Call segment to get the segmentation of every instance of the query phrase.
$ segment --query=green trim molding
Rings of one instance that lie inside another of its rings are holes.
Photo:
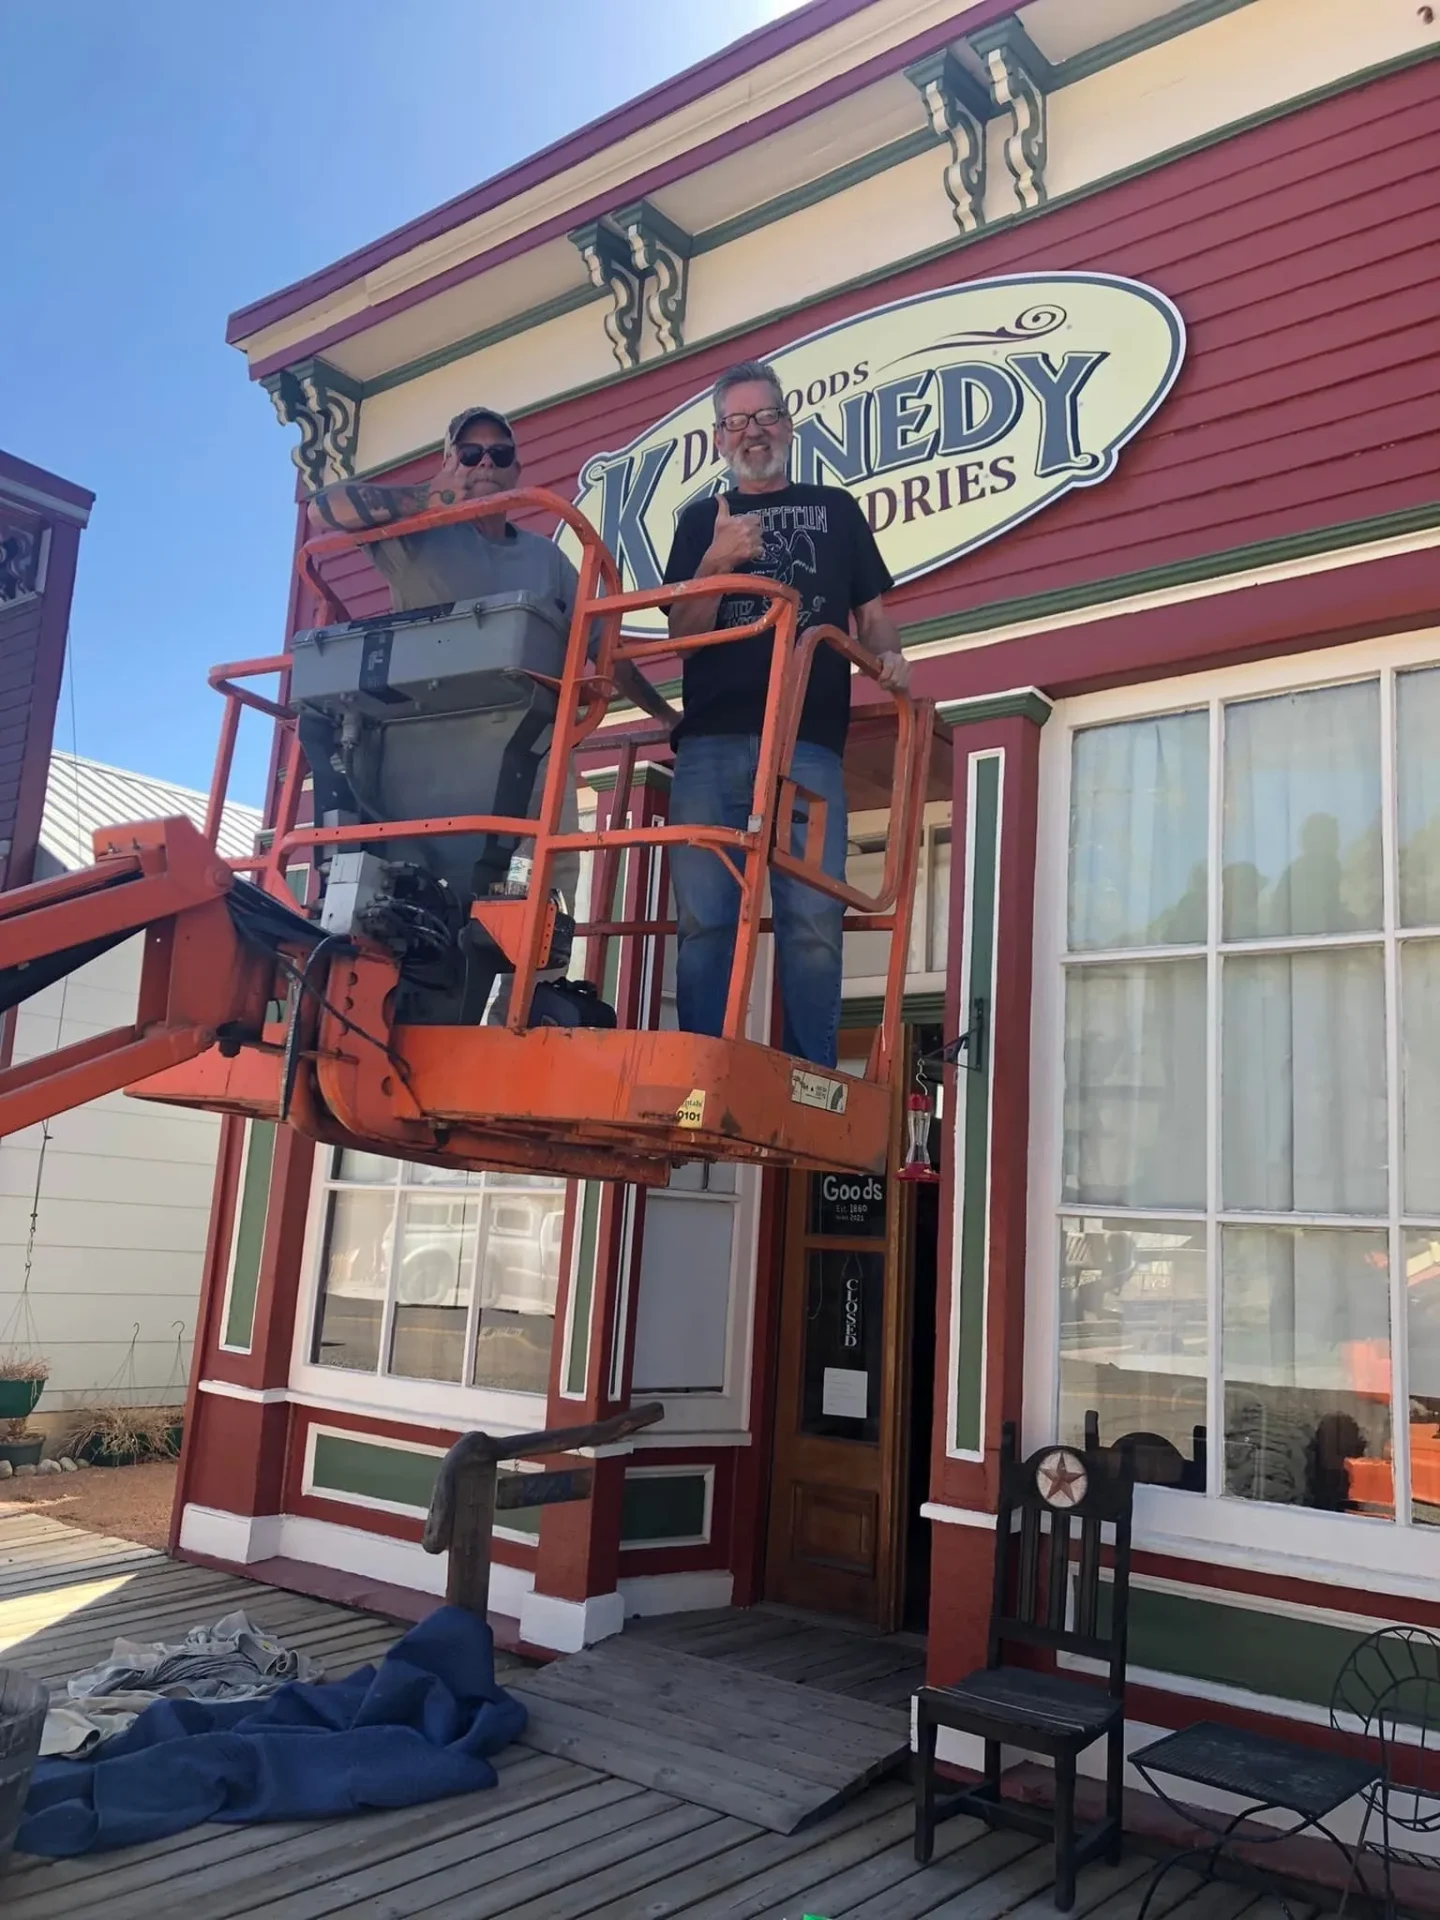
[[[1440,526],[1440,500],[1368,518],[1322,527],[1034,595],[984,604],[900,627],[905,646],[947,641],[995,628],[1041,621],[1061,614],[1323,554]],[[940,708],[941,718],[949,718],[946,707]]]
[[[669,364],[805,312],[817,303],[868,288],[954,254],[1020,222],[1034,220],[1279,119],[1440,56],[1440,49],[1429,45],[1376,64],[1210,130],[1028,209],[1018,209],[967,234],[961,234],[748,319],[684,346],[665,357]],[[693,237],[693,254],[714,250],[716,232],[732,240],[886,169],[879,164],[865,171],[867,161],[888,154],[893,167],[940,141],[930,132],[893,143],[834,172]],[[1195,0],[1193,5],[1057,66],[1060,86],[1082,79],[1169,36],[1161,30],[1171,21],[1183,23],[1178,32],[1249,4],[1252,0]],[[391,388],[556,317],[555,302],[547,302],[362,384],[362,395]],[[552,393],[531,405],[515,408],[509,417],[518,421],[654,371],[653,361]],[[440,449],[435,440],[361,471],[356,477],[371,477]],[[605,297],[589,287],[569,290],[575,305]]]
[[[904,1024],[919,1026],[942,1024],[944,1019],[945,997],[944,992],[916,992],[906,994],[902,1003],[901,1019]],[[842,1030],[868,1029],[878,1025],[883,1015],[883,999],[879,996],[861,996],[843,1000],[839,1024]]]
[[[961,1016],[968,1027],[970,1007],[977,998],[985,1002],[987,1035],[982,1071],[963,1073],[963,1128],[960,1141],[961,1195],[952,1311],[956,1319],[956,1375],[954,1384],[953,1445],[962,1453],[977,1453],[983,1445],[984,1356],[988,1278],[986,1262],[990,1200],[990,1114],[992,1077],[995,932],[999,880],[1002,752],[987,750],[973,756],[972,813],[968,831],[969,894],[964,904],[969,941],[969,965]]]
[[[222,1345],[223,1350],[248,1353],[252,1350],[260,1268],[276,1130],[273,1122],[254,1120],[247,1122],[237,1202]]]
[[[1018,718],[1028,720],[1038,727],[1043,727],[1053,711],[1053,702],[1036,688],[1023,688],[1002,693],[939,703],[936,709],[937,717],[953,728],[999,719]]]

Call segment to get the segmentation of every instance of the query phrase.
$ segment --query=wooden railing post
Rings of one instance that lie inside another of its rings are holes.
[[[663,1419],[663,1406],[651,1402],[589,1426],[498,1437],[477,1430],[460,1436],[441,1462],[422,1539],[423,1549],[433,1554],[448,1552],[446,1602],[485,1618],[488,1606],[493,1528],[496,1511],[582,1499],[592,1491],[593,1472],[587,1468],[509,1476],[501,1488],[498,1470],[500,1460],[551,1455],[613,1444]]]

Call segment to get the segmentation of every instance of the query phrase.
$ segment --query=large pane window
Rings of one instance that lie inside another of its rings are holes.
[[[1210,1497],[1433,1526],[1440,1517],[1440,670],[1429,666],[1077,729],[1071,736],[1063,998],[1063,1116],[1058,1201],[1060,1430],[1078,1441],[1092,1412],[1107,1443],[1132,1432],[1160,1433],[1203,1466]]]
[[[459,1172],[346,1151],[335,1155],[325,1193],[325,1226],[312,1355],[315,1364],[398,1377],[544,1394],[548,1383],[566,1184],[560,1178],[503,1173]]]

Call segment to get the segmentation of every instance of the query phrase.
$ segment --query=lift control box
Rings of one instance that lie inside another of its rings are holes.
[[[338,719],[352,712],[382,722],[527,705],[535,685],[530,672],[558,679],[563,670],[569,623],[555,602],[530,593],[514,592],[404,613],[393,613],[298,633],[293,639],[290,697],[294,704],[320,710]]]

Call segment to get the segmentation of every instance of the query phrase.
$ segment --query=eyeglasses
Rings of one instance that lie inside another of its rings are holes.
[[[487,456],[497,469],[508,469],[515,463],[517,455],[514,444],[502,443],[491,444],[466,444],[457,449],[458,463],[466,468],[478,467]]]
[[[734,413],[721,416],[717,419],[717,426],[734,433],[742,432],[753,421],[758,427],[769,428],[791,418],[786,408],[772,406],[749,413]]]

